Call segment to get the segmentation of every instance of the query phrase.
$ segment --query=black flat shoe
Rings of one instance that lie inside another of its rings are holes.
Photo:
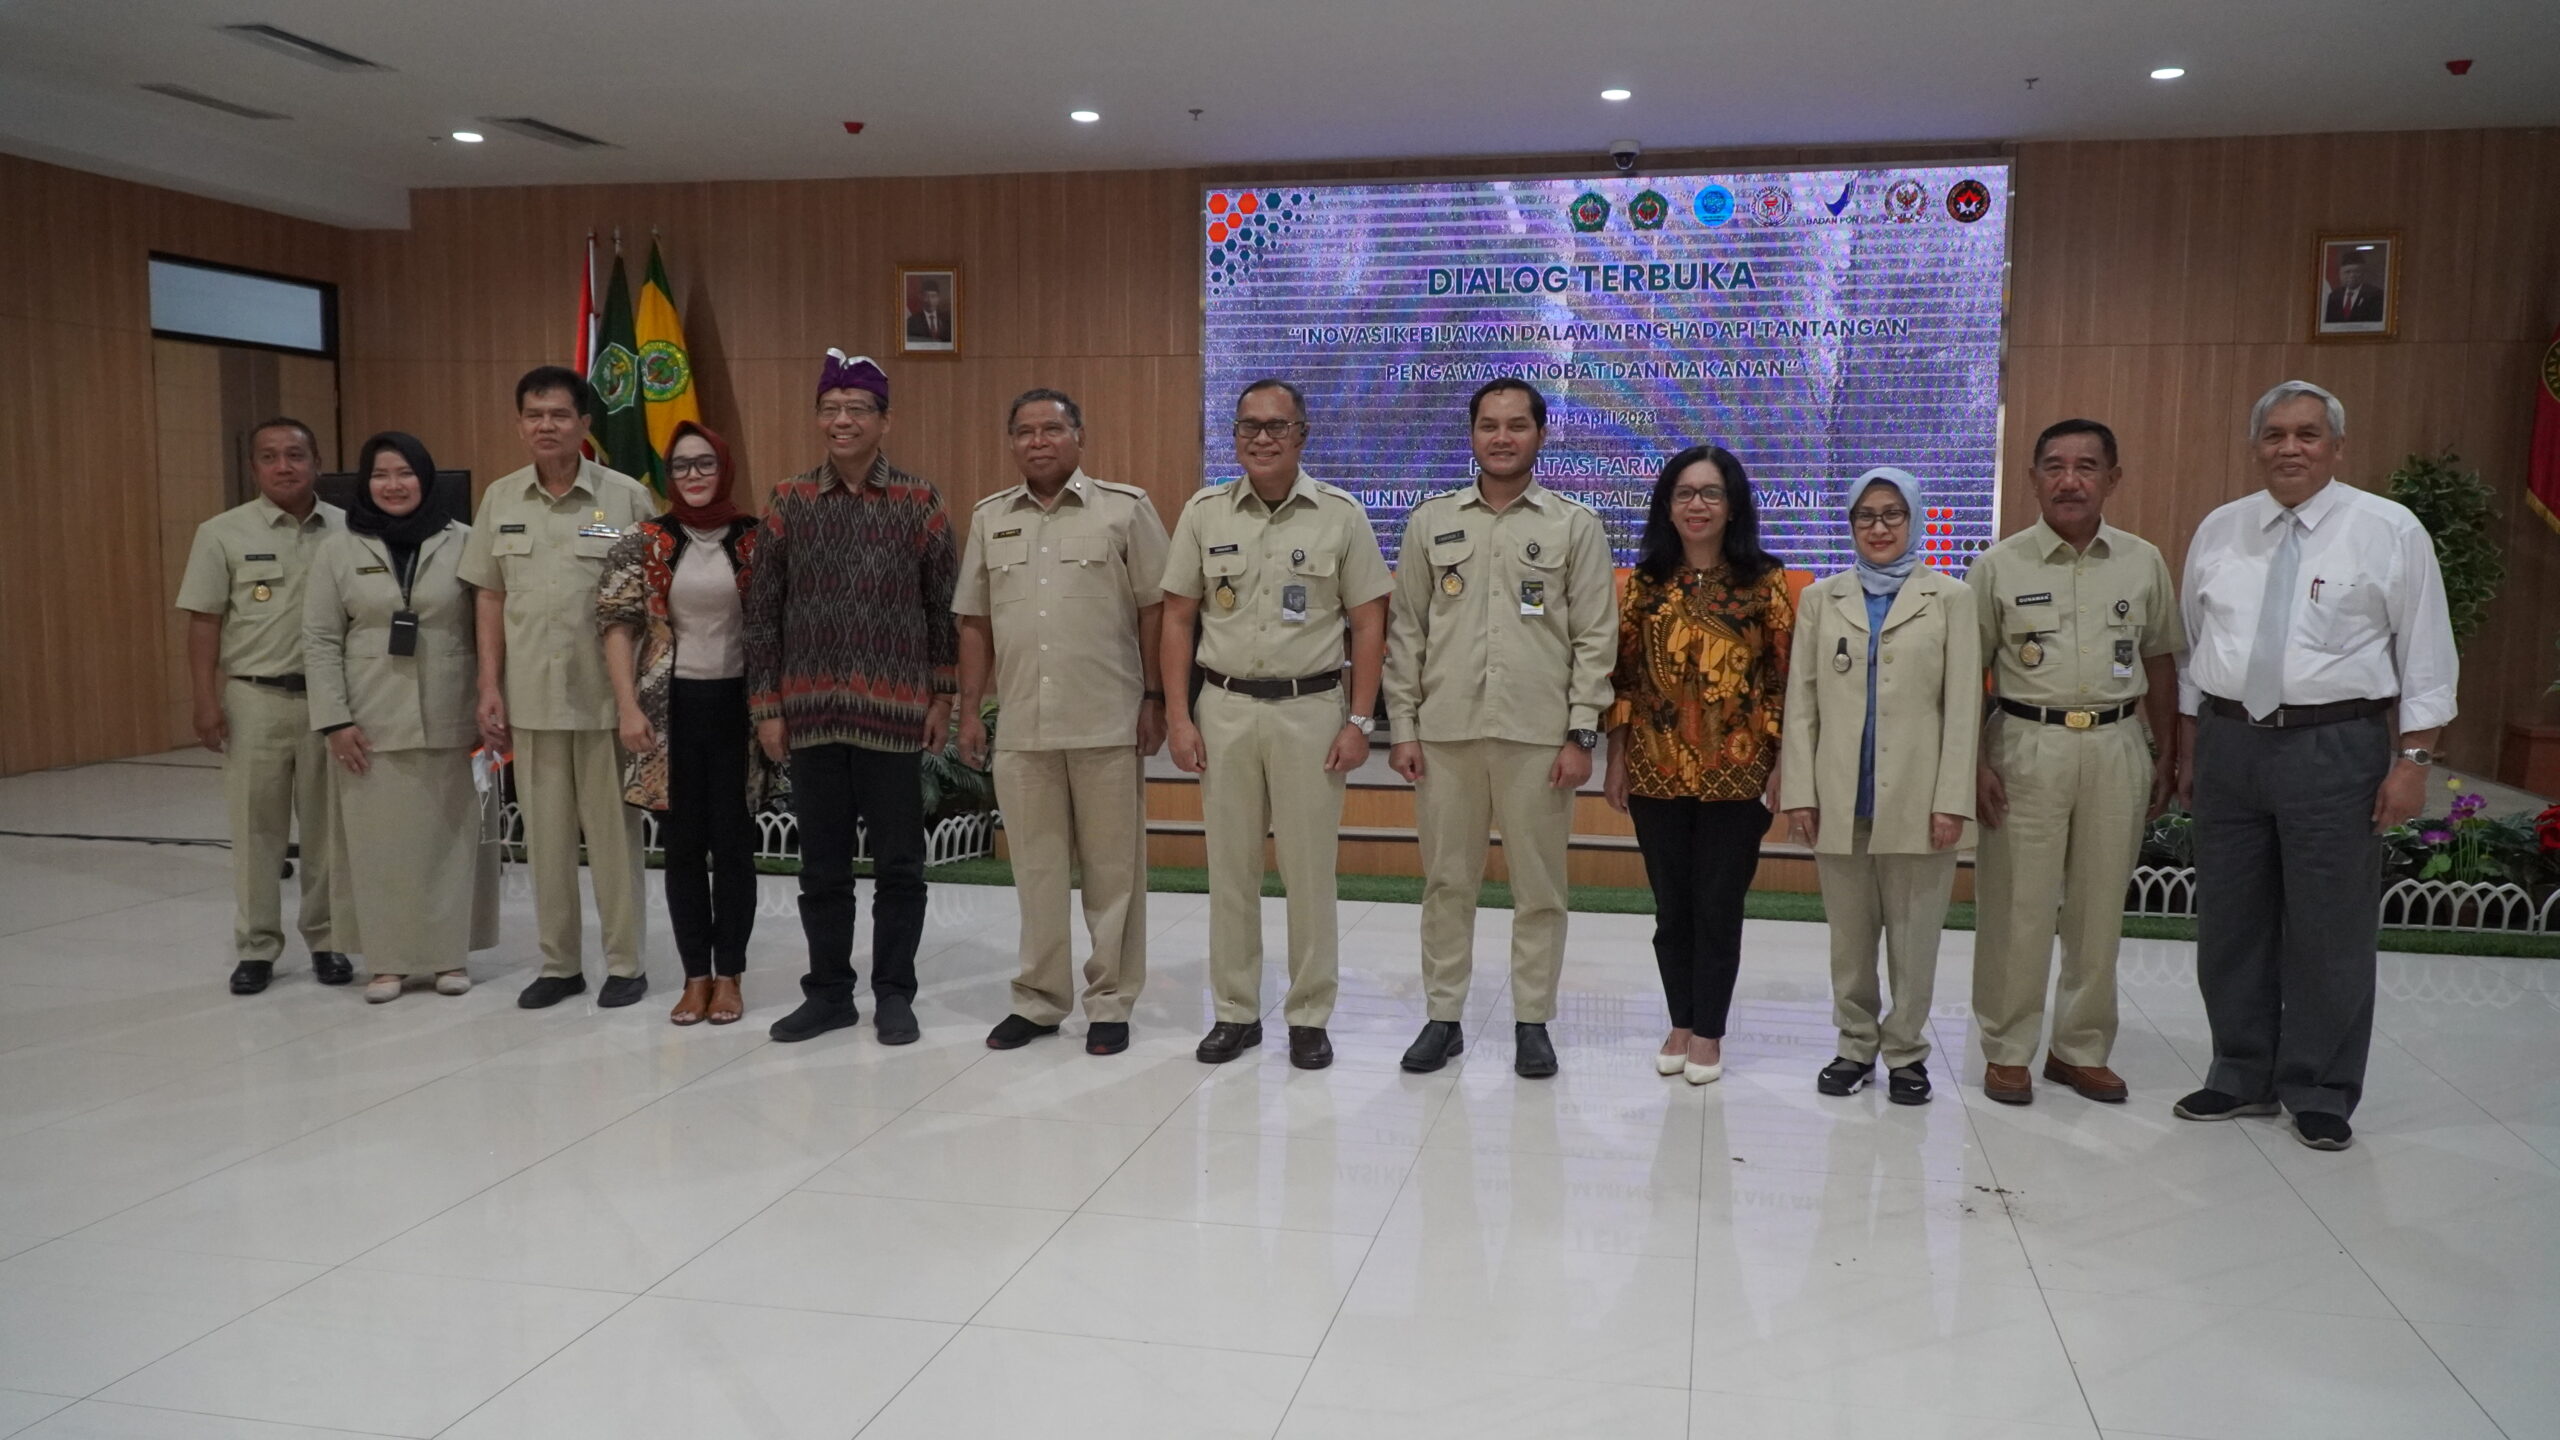
[[[1543,1023],[1517,1022],[1515,1026],[1515,1074],[1523,1078],[1547,1078],[1555,1075],[1559,1067],[1557,1056]]]
[[[318,983],[329,986],[342,986],[352,982],[354,975],[352,963],[344,953],[332,951],[315,951],[312,955],[313,974]]]
[[[1873,1062],[1857,1062],[1836,1056],[1817,1076],[1817,1088],[1823,1095],[1838,1096],[1850,1096],[1872,1081],[1874,1071]]]
[[[1415,1073],[1428,1073],[1441,1069],[1449,1058],[1464,1052],[1462,1028],[1459,1022],[1428,1021],[1403,1055],[1399,1064],[1404,1071]]]
[[[1004,1050],[1020,1048],[1033,1039],[1058,1033],[1059,1026],[1055,1024],[1043,1025],[1035,1023],[1018,1014],[1010,1014],[990,1031],[985,1042],[989,1049]]]
[[[2267,1116],[2279,1113],[2279,1105],[2273,1100],[2246,1101],[2224,1092],[2207,1088],[2193,1092],[2173,1104],[2173,1114],[2178,1118],[2193,1121],[2223,1121],[2246,1116]]]
[[[1196,1058],[1203,1063],[1220,1064],[1234,1060],[1246,1050],[1260,1045],[1263,1039],[1262,1024],[1258,1020],[1250,1023],[1217,1022],[1195,1050]]]
[[[2296,1112],[2292,1117],[2292,1129],[2298,1141],[2309,1148],[2326,1151],[2343,1151],[2352,1145],[2352,1128],[2345,1117],[2327,1112]]]
[[[1918,1105],[1927,1103],[1931,1100],[1932,1087],[1923,1063],[1916,1061],[1908,1065],[1894,1068],[1888,1071],[1888,1100],[1897,1105]]]
[[[231,994],[243,996],[258,994],[267,989],[272,979],[273,962],[244,960],[238,962],[228,981]]]
[[[1088,1028],[1085,1047],[1088,1054],[1099,1056],[1115,1055],[1126,1051],[1129,1045],[1129,1026],[1127,1022],[1092,1022]]]
[[[920,1037],[920,1028],[914,1016],[911,1003],[908,998],[898,995],[875,995],[875,1025],[877,1037],[882,1044],[895,1046],[915,1043]]]
[[[585,993],[587,986],[582,973],[565,976],[540,975],[521,992],[517,1002],[520,1008],[531,1009],[548,1008],[572,996]]]
[[[1326,1028],[1312,1026],[1290,1026],[1289,1031],[1289,1062],[1296,1068],[1304,1070],[1321,1070],[1332,1065],[1334,1054]]]
[[[645,975],[608,976],[601,985],[596,1003],[601,1008],[617,1008],[633,1004],[645,996],[648,987]]]
[[[803,1041],[833,1030],[854,1026],[861,1016],[858,1007],[850,1002],[835,1002],[809,998],[792,1012],[774,1023],[769,1030],[770,1038],[778,1042],[789,1043]]]

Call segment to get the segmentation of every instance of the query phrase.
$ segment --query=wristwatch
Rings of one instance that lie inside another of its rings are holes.
[[[1600,740],[1599,731],[1587,729],[1576,729],[1568,732],[1568,741],[1587,751],[1596,749]]]
[[[2421,747],[2400,749],[2398,757],[2421,767],[2431,767],[2435,762],[2436,757],[2431,750]]]
[[[1348,723],[1359,730],[1366,737],[1373,737],[1376,724],[1374,716],[1367,714],[1353,714],[1348,717]]]

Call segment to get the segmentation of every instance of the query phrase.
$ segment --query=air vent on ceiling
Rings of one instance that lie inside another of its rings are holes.
[[[254,120],[281,120],[290,118],[282,113],[251,107],[215,97],[179,84],[162,82],[140,85],[140,89],[242,118]]]
[[[243,40],[318,66],[339,71],[380,71],[388,68],[378,63],[270,24],[248,23],[219,26],[221,31]]]
[[[506,117],[480,116],[483,123],[495,126],[526,138],[573,150],[600,148],[614,148],[610,142],[530,116]]]

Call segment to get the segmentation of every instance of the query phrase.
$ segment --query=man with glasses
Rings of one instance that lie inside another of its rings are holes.
[[[1335,876],[1346,776],[1367,759],[1379,684],[1391,582],[1365,508],[1349,492],[1311,478],[1300,465],[1308,429],[1303,393],[1286,381],[1265,378],[1248,386],[1238,398],[1233,433],[1242,478],[1205,487],[1187,501],[1175,528],[1165,569],[1162,659],[1172,757],[1181,769],[1203,777],[1211,899],[1211,975],[1217,1020],[1195,1052],[1203,1063],[1228,1062],[1262,1041],[1261,895],[1265,834],[1271,835],[1288,902],[1289,984],[1284,1006],[1293,1066],[1321,1070],[1334,1058],[1327,1028],[1336,996],[1338,964]],[[1343,695],[1346,624],[1349,638],[1349,695]],[[1195,652],[1201,686],[1196,709],[1191,702]]]
[[[1000,707],[993,771],[1020,902],[1019,972],[1012,985],[1012,1011],[986,1037],[990,1049],[1013,1049],[1056,1031],[1076,1004],[1068,908],[1071,870],[1080,861],[1084,913],[1092,948],[1083,996],[1088,1054],[1116,1055],[1129,1047],[1129,1016],[1145,980],[1146,933],[1143,759],[1163,744],[1166,712],[1155,679],[1166,532],[1149,495],[1139,487],[1092,479],[1081,470],[1082,415],[1074,399],[1044,387],[1025,392],[1010,406],[1006,432],[1022,482],[987,497],[974,510],[952,606],[959,619],[959,751],[971,766],[986,764],[989,738],[979,710],[992,673]]]
[[[789,764],[802,860],[800,911],[810,956],[802,1006],[770,1027],[775,1041],[797,1042],[859,1021],[851,956],[856,905],[852,866],[858,828],[867,834],[875,881],[872,982],[878,1039],[891,1046],[917,1041],[915,960],[927,911],[920,751],[944,744],[957,680],[957,643],[951,609],[958,563],[947,513],[933,485],[888,463],[881,448],[889,426],[889,380],[874,361],[830,350],[817,385],[816,417],[827,455],[818,467],[777,486],[765,517],[745,611],[748,689],[759,744],[771,759]]]
[[[1553,1076],[1559,1064],[1545,1025],[1553,1016],[1566,932],[1566,863],[1575,794],[1591,774],[1599,714],[1611,704],[1618,618],[1613,558],[1597,513],[1538,484],[1533,471],[1545,436],[1546,400],[1534,386],[1515,377],[1485,383],[1469,401],[1476,484],[1426,500],[1410,513],[1400,547],[1386,681],[1394,768],[1417,788],[1420,850],[1425,876],[1420,939],[1429,1020],[1401,1060],[1408,1072],[1436,1071],[1463,1049],[1462,1022],[1472,971],[1475,918],[1493,824],[1500,826],[1514,903],[1511,947],[1516,1073],[1529,1079]]]
[[[2062,946],[2055,1021],[2042,1075],[2094,1101],[2123,1102],[2129,1090],[2107,1064],[2118,1024],[2116,972],[2125,888],[2138,860],[2145,819],[2163,810],[2174,792],[2176,665],[2185,644],[2166,563],[2153,545],[2104,521],[2103,508],[2121,480],[2116,437],[2101,422],[2067,418],[2040,434],[2030,463],[2040,520],[1980,554],[1967,576],[1993,693],[1982,738],[1977,789],[1977,937],[1972,1002],[1985,1058],[1984,1092],[1993,1101],[2024,1105],[2034,1098],[2029,1065],[2040,1038],[2057,928]]]

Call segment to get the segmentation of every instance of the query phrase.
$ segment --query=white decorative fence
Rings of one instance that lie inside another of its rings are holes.
[[[991,855],[1000,817],[993,811],[951,817],[931,825],[926,834],[926,865],[933,866]],[[753,817],[760,833],[756,853],[758,860],[799,860],[796,817],[788,812],[767,810]],[[523,835],[521,813],[514,801],[501,808],[502,840],[509,846],[521,846]],[[656,815],[643,813],[643,850],[652,857],[661,855]],[[855,861],[869,860],[867,828],[857,826]]]
[[[2384,927],[2434,931],[2531,934],[2560,933],[2560,890],[2538,901],[2528,889],[2511,883],[2402,880],[2390,883],[2377,900],[2377,918]],[[2193,868],[2138,866],[2127,891],[2127,915],[2192,918],[2195,914],[2196,872]]]

